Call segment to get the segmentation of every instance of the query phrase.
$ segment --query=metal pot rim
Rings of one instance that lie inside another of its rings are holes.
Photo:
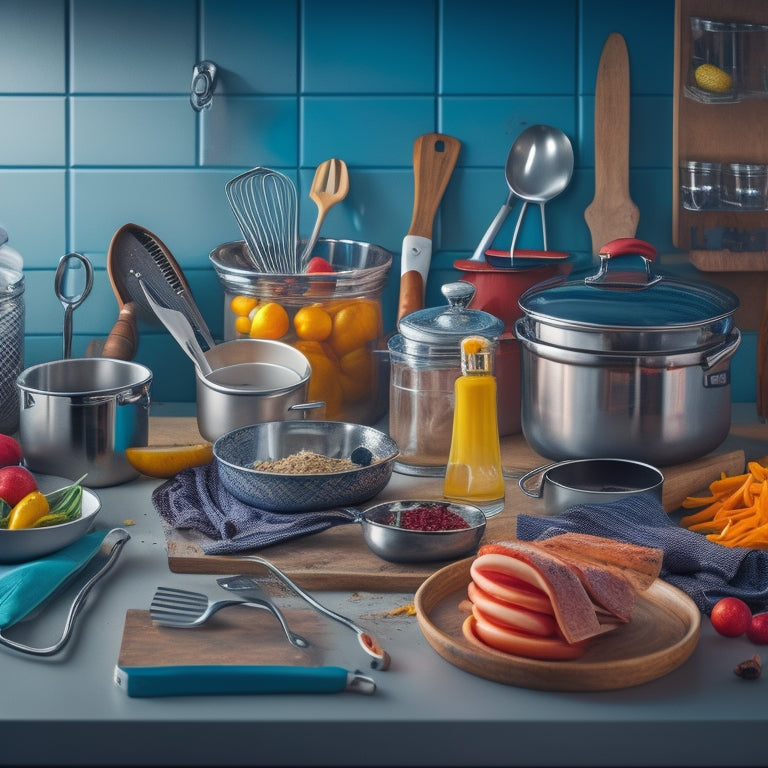
[[[40,396],[75,397],[114,396],[124,392],[144,387],[151,383],[153,375],[150,369],[139,363],[111,358],[95,358],[70,358],[46,362],[31,366],[22,371],[17,378],[16,383],[23,392]],[[116,385],[86,388],[86,386],[59,390],[47,389],[29,382],[29,378],[37,375],[41,370],[62,367],[92,367],[105,364],[106,361],[112,366],[135,371],[135,379]]]

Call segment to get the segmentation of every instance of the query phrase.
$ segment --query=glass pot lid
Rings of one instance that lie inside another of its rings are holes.
[[[404,316],[399,322],[398,330],[407,341],[443,347],[449,347],[459,354],[460,339],[470,335],[481,335],[495,342],[504,330],[504,324],[502,320],[482,310],[469,309],[469,305],[475,293],[475,286],[465,281],[443,284],[441,291],[449,305],[419,310]]]
[[[730,329],[732,316],[740,304],[736,295],[723,287],[702,281],[692,282],[656,273],[653,268],[656,251],[650,244],[631,238],[622,238],[603,247],[598,272],[581,278],[549,280],[532,287],[520,297],[519,306],[529,317],[565,328],[594,330],[635,329],[643,334],[657,330],[661,332],[721,324],[725,333]]]

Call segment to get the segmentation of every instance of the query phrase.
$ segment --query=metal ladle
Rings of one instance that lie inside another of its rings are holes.
[[[71,357],[71,346],[73,327],[73,311],[82,304],[90,292],[93,284],[93,268],[90,261],[80,253],[73,252],[61,257],[55,275],[55,293],[65,310],[64,319],[63,342],[63,359]]]
[[[570,141],[561,130],[547,125],[533,125],[523,131],[515,142],[508,157],[506,167],[506,178],[512,192],[524,201],[514,232],[510,249],[510,260],[514,259],[515,245],[528,202],[535,202],[539,204],[542,222],[544,251],[547,251],[547,242],[545,212],[545,203],[560,194],[570,182],[574,165],[573,149]]]

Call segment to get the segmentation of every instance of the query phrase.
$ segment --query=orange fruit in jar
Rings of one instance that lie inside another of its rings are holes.
[[[373,368],[373,355],[366,347],[360,347],[344,355],[340,359],[341,376],[340,381],[345,400],[349,402],[359,402],[371,393],[371,388]]]
[[[230,300],[230,309],[235,315],[247,317],[258,304],[258,298],[249,296],[237,295]]]
[[[242,335],[247,335],[250,333],[251,325],[251,318],[248,316],[236,316],[234,323],[234,327],[236,332]]]
[[[300,339],[312,341],[322,341],[326,339],[330,336],[332,328],[332,320],[328,313],[319,305],[311,305],[300,308],[297,312],[294,317],[293,323],[296,334]]]
[[[365,299],[360,299],[337,311],[333,318],[333,327],[330,337],[331,344],[336,352],[341,356],[376,339],[379,335],[381,322],[379,306],[377,302]]]
[[[288,332],[290,325],[289,316],[283,306],[275,302],[266,302],[257,307],[252,319],[249,334],[250,338],[257,338],[275,340],[282,338]]]
[[[308,389],[308,396],[310,401],[320,400],[325,402],[325,416],[332,419],[339,415],[343,402],[343,394],[339,378],[339,371],[332,361],[323,355],[316,354],[308,357],[312,368]]]

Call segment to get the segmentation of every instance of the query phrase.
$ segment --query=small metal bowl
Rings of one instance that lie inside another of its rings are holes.
[[[475,554],[486,528],[486,518],[482,510],[472,505],[437,501],[408,500],[381,503],[355,515],[356,521],[361,523],[365,541],[371,550],[382,559],[397,563],[429,562],[452,560]],[[468,528],[428,531],[400,527],[400,516],[403,512],[421,507],[436,507],[440,506],[461,517],[469,524]]]
[[[250,425],[229,432],[214,442],[213,451],[222,485],[236,498],[257,508],[278,512],[299,512],[358,505],[370,499],[380,492],[390,480],[394,461],[399,452],[396,442],[384,433],[371,427],[343,422],[305,420],[301,421],[276,421]],[[261,471],[253,468],[254,462],[281,459],[305,450],[333,458],[349,458],[354,450],[360,447],[368,449],[373,456],[370,465],[333,473],[287,474]]]

